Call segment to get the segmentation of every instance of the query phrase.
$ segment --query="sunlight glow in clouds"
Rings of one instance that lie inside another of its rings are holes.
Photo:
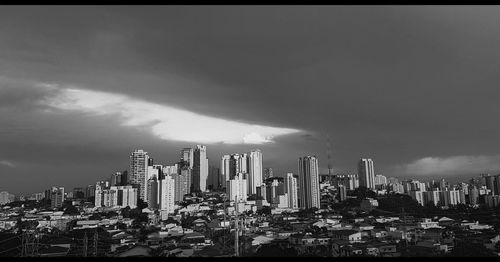
[[[300,132],[302,130],[255,125],[206,116],[184,110],[136,99],[125,95],[74,88],[59,88],[59,91],[44,99],[41,103],[56,109],[82,112],[101,116],[112,115],[118,116],[123,126],[127,126],[143,128],[149,128],[154,135],[162,139],[190,142],[240,144],[255,144],[272,143],[275,136],[285,135]],[[54,86],[45,84],[45,88]]]
[[[16,166],[15,164],[10,161],[6,160],[0,160],[0,165],[3,165],[11,168],[15,168]]]
[[[473,174],[486,173],[500,171],[500,155],[492,156],[478,155],[480,156],[463,156],[441,157],[426,157],[415,161],[401,168],[403,173],[414,175],[439,175],[437,174],[445,175],[468,174]]]

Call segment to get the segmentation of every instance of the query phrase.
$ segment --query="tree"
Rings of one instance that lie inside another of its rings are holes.
[[[137,208],[141,209],[141,210],[148,207],[148,204],[141,199],[139,198],[137,202]]]
[[[71,204],[69,204],[65,209],[63,214],[70,215],[79,215],[80,213],[78,209]]]

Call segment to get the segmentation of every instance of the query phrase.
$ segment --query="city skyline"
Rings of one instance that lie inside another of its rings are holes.
[[[500,174],[500,159],[495,136],[500,127],[495,120],[500,110],[495,100],[500,94],[496,69],[500,62],[495,49],[500,43],[497,19],[500,7],[464,6],[381,6],[377,7],[321,6],[246,6],[188,6],[134,7],[5,6],[0,9],[0,157],[1,191],[28,194],[58,185],[71,188],[90,184],[128,167],[126,156],[135,149],[143,148],[160,163],[171,164],[178,162],[180,149],[198,144],[206,145],[209,165],[218,165],[223,155],[260,149],[263,153],[263,168],[271,168],[279,177],[296,170],[296,158],[315,154],[319,160],[319,174],[326,174],[330,163],[334,173],[357,173],[357,160],[368,156],[376,162],[375,173],[389,177],[427,179],[440,176],[450,181],[464,181],[483,173]]]

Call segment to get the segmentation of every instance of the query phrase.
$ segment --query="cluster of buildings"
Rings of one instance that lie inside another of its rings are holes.
[[[298,159],[299,174],[287,173],[284,177],[274,176],[271,168],[264,169],[262,163],[262,152],[257,149],[247,153],[226,155],[222,156],[220,168],[208,165],[206,146],[198,145],[194,148],[182,148],[180,161],[171,165],[156,164],[153,159],[143,150],[136,150],[131,153],[129,170],[115,173],[107,180],[97,182],[95,186],[95,207],[112,208],[137,207],[137,201],[141,200],[147,204],[150,209],[157,210],[162,214],[162,218],[166,218],[175,211],[184,200],[185,196],[193,193],[210,192],[224,192],[225,200],[236,203],[245,203],[250,199],[254,199],[261,205],[267,205],[278,208],[291,208],[289,209],[320,207],[320,187],[318,161],[313,155]]]

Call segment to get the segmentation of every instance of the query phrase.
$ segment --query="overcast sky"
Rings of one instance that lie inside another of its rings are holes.
[[[145,149],[159,164],[174,164],[180,157],[180,148],[202,144],[207,145],[209,164],[219,166],[222,154],[245,152],[255,148],[262,149],[265,167],[272,167],[278,175],[288,172],[297,172],[297,158],[306,155],[317,155],[324,173],[328,165],[326,135],[330,136],[332,146],[331,163],[335,172],[355,172],[359,157],[373,158],[376,173],[398,177],[463,179],[487,172],[500,172],[499,134],[500,130],[500,6],[229,6],[31,7],[1,6],[0,11],[0,189],[15,193],[39,192],[53,185],[72,187],[83,186],[108,177],[114,171],[128,169],[129,153],[135,149]]]

